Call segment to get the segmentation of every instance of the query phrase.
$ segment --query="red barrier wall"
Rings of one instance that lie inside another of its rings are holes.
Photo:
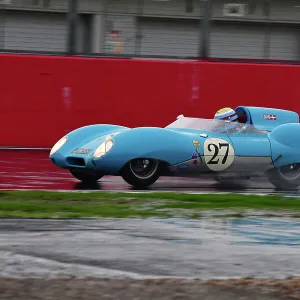
[[[213,116],[216,110],[225,106],[235,107],[241,105],[267,106],[294,110],[300,113],[300,106],[297,100],[299,88],[300,66],[284,65],[266,65],[178,61],[157,61],[85,58],[46,57],[15,55],[0,55],[0,99],[1,103],[0,118],[0,146],[50,147],[61,137],[68,132],[80,126],[97,123],[110,123],[128,126],[165,126],[173,121],[179,114],[209,118]]]

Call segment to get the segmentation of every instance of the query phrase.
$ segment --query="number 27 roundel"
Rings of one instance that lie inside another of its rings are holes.
[[[233,163],[235,154],[232,145],[226,141],[222,139],[214,138],[210,138],[205,141],[203,146],[204,150],[204,157],[207,167],[213,171],[221,171],[227,169]]]

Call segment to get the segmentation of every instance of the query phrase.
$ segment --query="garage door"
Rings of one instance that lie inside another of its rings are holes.
[[[210,56],[214,57],[223,58],[249,58],[253,59],[257,58],[260,59],[264,58],[265,37],[263,28],[261,24],[257,24],[227,23],[223,23],[221,24],[213,24],[212,27],[210,39]]]
[[[288,25],[281,24],[279,25],[273,25],[270,30],[270,36],[269,45],[270,53],[269,51],[270,59],[283,60],[300,60],[300,31],[297,25],[292,25],[288,26]]]
[[[14,12],[6,11],[4,20],[4,50],[17,50],[40,51],[65,51],[67,43],[67,20],[65,14],[32,13],[28,12]]]
[[[0,49],[3,49],[4,48],[4,44],[5,30],[4,32],[5,24],[5,11],[1,11],[0,9]]]
[[[199,34],[199,21],[195,20],[189,20],[147,19],[141,19],[141,31],[142,35],[141,50],[141,55],[150,55],[181,56],[190,56],[195,57],[198,53],[200,32]]]

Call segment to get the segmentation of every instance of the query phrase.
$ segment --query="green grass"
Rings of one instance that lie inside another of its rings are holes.
[[[197,218],[201,217],[202,212],[206,210],[232,210],[232,213],[223,215],[229,216],[242,217],[243,213],[246,209],[277,211],[291,211],[295,213],[299,216],[300,212],[300,197],[289,198],[281,195],[260,196],[256,195],[224,194],[191,194],[162,192],[146,193],[122,193],[100,192],[57,192],[35,191],[0,191],[0,217],[53,218],[106,217],[114,217],[118,218],[133,217],[159,217],[188,216],[192,218]]]

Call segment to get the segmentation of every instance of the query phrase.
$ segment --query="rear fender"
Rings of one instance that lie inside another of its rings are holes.
[[[274,166],[277,167],[296,163],[300,163],[300,123],[291,123],[287,124],[281,125],[274,129],[269,135],[270,143],[271,143],[272,159]]]

